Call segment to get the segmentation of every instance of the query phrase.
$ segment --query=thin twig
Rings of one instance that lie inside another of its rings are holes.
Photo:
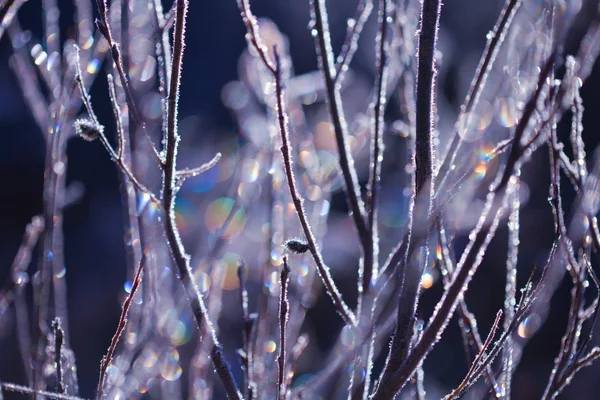
[[[211,337],[207,339],[212,341],[211,357],[213,364],[229,398],[234,399],[241,399],[242,397],[228,364],[225,359],[212,322],[209,317],[203,298],[194,280],[190,264],[190,258],[186,253],[176,225],[174,208],[177,188],[176,166],[179,137],[177,116],[181,73],[185,40],[185,30],[188,5],[188,0],[177,0],[177,12],[175,24],[171,80],[169,84],[169,91],[167,99],[168,110],[167,115],[166,154],[163,184],[163,207],[167,215],[164,219],[165,229],[170,251],[178,270],[180,279],[190,302],[196,323],[202,332],[205,326]]]
[[[438,189],[438,195],[445,185],[445,181],[452,165],[455,161],[461,141],[459,133],[464,117],[474,109],[478,103],[501,46],[510,27],[516,13],[523,0],[507,0],[493,29],[488,36],[488,39],[470,88],[454,128],[450,143],[437,174],[437,178],[439,182]]]
[[[86,400],[80,397],[40,390],[33,389],[28,387],[6,382],[0,382],[0,387],[5,390],[13,392],[17,392],[23,394],[36,395],[49,397],[50,399],[63,400]]]
[[[131,291],[126,297],[122,307],[122,311],[116,331],[111,340],[111,342],[106,355],[102,358],[98,385],[96,393],[96,400],[102,400],[104,395],[104,388],[107,375],[107,370],[113,358],[113,356],[120,338],[127,324],[128,313],[136,293],[142,280],[142,274],[146,258],[145,252],[143,254],[137,269],[136,274],[132,284]]]
[[[377,275],[378,241],[377,213],[378,193],[381,176],[381,166],[384,152],[383,135],[384,117],[386,102],[386,85],[388,65],[388,55],[389,51],[388,38],[388,7],[390,7],[389,0],[380,0],[379,23],[380,26],[377,41],[377,69],[373,123],[373,128],[371,132],[371,168],[367,193],[367,199],[368,227],[372,237],[372,261],[364,266],[364,270],[362,274],[362,291],[368,291],[372,277]]]
[[[356,14],[354,18],[348,21],[348,27],[345,40],[340,53],[337,58],[336,68],[336,72],[334,80],[335,84],[341,85],[355,53],[358,48],[358,42],[364,26],[370,15],[373,7],[373,3],[372,0],[361,0],[357,7]]]
[[[370,247],[371,236],[365,218],[365,212],[353,158],[347,141],[348,129],[344,115],[339,87],[334,80],[335,65],[331,43],[327,13],[324,0],[311,0],[311,12],[316,32],[315,38],[319,65],[324,78],[327,95],[327,100],[339,155],[339,162],[345,185],[348,204],[365,254]]]
[[[245,390],[246,398],[251,398],[250,394],[255,386],[256,385],[252,382],[253,372],[252,374],[253,360],[250,342],[250,338],[253,324],[253,320],[250,316],[248,308],[248,293],[246,285],[246,276],[247,268],[242,259],[238,266],[238,277],[240,284],[240,300],[242,312],[242,325],[243,351],[241,356],[244,369],[245,381]]]
[[[286,254],[283,258],[283,267],[280,276],[280,290],[279,313],[280,337],[280,342],[278,358],[277,359],[279,371],[278,378],[278,392],[277,399],[282,400],[286,399],[287,395],[287,388],[285,375],[286,371],[286,332],[287,322],[289,318],[289,308],[288,289],[290,270],[288,263],[288,258]]]
[[[176,171],[176,177],[181,180],[186,179],[190,177],[194,177],[207,171],[216,165],[221,158],[221,153],[216,153],[214,157],[209,161],[198,167],[191,169],[187,169]]]
[[[465,299],[462,298],[457,309],[461,331],[465,341],[467,362],[471,362],[470,357],[469,346],[473,348],[475,354],[479,354],[482,351],[483,345],[478,329],[478,324],[476,318],[468,309]],[[451,242],[448,237],[441,218],[438,218],[438,233],[441,251],[441,265],[444,285],[450,284],[450,280],[455,270],[456,262],[454,255],[454,249]],[[500,390],[493,371],[490,364],[485,369],[484,373],[485,379],[489,382],[493,389],[493,395],[498,400]]]
[[[161,168],[165,168],[165,163],[155,146],[146,129],[145,124],[138,111],[136,106],[123,63],[120,47],[118,43],[114,42],[110,24],[108,17],[108,8],[106,0],[96,0],[101,19],[95,21],[99,30],[106,39],[111,50],[111,54],[117,70],[130,112],[136,124],[142,128],[145,137],[151,148],[151,153],[156,162]]]
[[[324,262],[309,224],[303,204],[303,199],[298,192],[294,175],[293,170],[291,151],[291,147],[289,142],[288,119],[285,109],[284,98],[284,89],[282,79],[281,61],[275,48],[275,80],[277,103],[277,110],[280,134],[282,139],[282,145],[280,149],[283,157],[284,167],[287,179],[291,197],[293,202],[311,253],[315,261],[319,273],[326,288],[328,294],[334,302],[338,312],[344,320],[345,324],[355,325],[356,321],[354,314],[342,299],[342,297],[331,276],[329,269]]]
[[[456,389],[449,395],[444,400],[449,400],[454,398],[458,396],[458,394],[464,391],[469,383],[479,364],[485,355],[485,353],[489,348],[496,333],[499,327],[500,320],[502,316],[502,310],[499,310],[496,315],[494,322],[486,339],[480,351],[477,355],[465,377]]]
[[[427,258],[427,250],[423,250],[425,255],[423,262],[413,267],[408,255],[414,251],[416,244],[410,237],[414,224],[420,224],[430,218],[433,202],[434,184],[433,169],[434,157],[433,136],[435,109],[435,82],[437,73],[435,65],[435,52],[441,7],[441,2],[437,0],[426,0],[422,2],[421,21],[418,50],[418,71],[416,95],[416,134],[414,158],[415,176],[415,183],[412,204],[412,213],[409,224],[409,243],[403,261],[406,265],[404,280],[398,302],[397,321],[396,329],[391,342],[389,355],[379,385],[388,386],[392,373],[400,367],[406,357],[413,332],[412,326],[417,305],[421,279]],[[425,249],[428,247],[426,239]]]
[[[424,331],[422,337],[415,345],[404,361],[395,372],[388,372],[388,376],[385,381],[382,380],[373,396],[373,400],[381,400],[391,398],[402,389],[419,364],[432,349],[446,327],[455,310],[461,296],[465,291],[469,283],[482,260],[483,255],[495,233],[503,207],[505,191],[515,167],[520,161],[523,150],[520,145],[523,135],[531,129],[528,125],[531,120],[539,98],[545,87],[545,82],[553,67],[556,53],[554,51],[546,61],[539,76],[537,88],[525,106],[522,117],[515,130],[515,140],[504,171],[488,198],[484,211],[477,225],[470,235],[472,239],[466,248],[458,265],[451,284],[447,287],[441,299],[438,303],[427,327]]]
[[[79,49],[75,45],[76,57],[75,63],[76,71],[75,80],[80,91],[82,100],[87,112],[92,122],[95,126],[95,134],[108,152],[112,160],[116,163],[119,168],[130,180],[137,190],[147,194],[156,205],[160,203],[156,196],[138,180],[123,159],[123,130],[120,111],[114,91],[113,77],[109,74],[107,77],[109,84],[109,92],[112,100],[111,103],[116,120],[119,149],[115,151],[103,132],[103,127],[100,123],[92,107],[91,99],[84,86],[79,59]],[[86,140],[95,139],[95,136]]]

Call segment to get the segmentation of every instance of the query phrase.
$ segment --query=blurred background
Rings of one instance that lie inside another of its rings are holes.
[[[224,155],[216,169],[189,181],[182,187],[176,208],[179,227],[188,252],[198,258],[234,203],[232,191],[242,172],[259,166],[241,156],[252,141],[243,133],[230,108],[249,94],[234,83],[240,77],[240,57],[246,48],[245,31],[235,0],[190,2],[180,104],[182,147],[181,165],[191,168],[209,160],[217,150]],[[80,199],[64,211],[64,251],[72,348],[76,357],[81,395],[88,398],[94,395],[100,363],[118,321],[127,275],[121,197],[117,169],[101,145],[74,138],[68,142],[67,183],[83,190]],[[9,62],[12,52],[7,34],[0,40],[0,286],[9,278],[10,266],[20,245],[25,227],[34,215],[41,214],[45,155],[45,142],[27,106]],[[443,4],[439,45],[442,58],[438,88],[441,141],[452,127],[483,48],[487,31],[491,30],[502,7],[503,1],[453,0]],[[521,226],[521,245],[518,282],[522,287],[534,266],[544,266],[553,238],[553,221],[548,199],[547,152],[543,148],[535,155],[523,175]],[[513,399],[540,398],[559,348],[569,307],[570,282],[564,281],[551,302],[551,311],[543,325],[535,327],[515,376]],[[392,123],[402,115],[392,99],[386,115],[385,154],[380,222],[387,235],[382,235],[381,253],[385,255],[401,236],[406,216],[406,141]],[[348,216],[340,181],[332,185],[324,255],[348,303],[356,304],[357,237]],[[314,43],[308,28],[310,18],[308,1],[252,0],[255,15],[270,18],[289,39],[289,49],[296,76],[317,71]],[[503,302],[507,232],[503,226],[489,248],[483,263],[465,298],[480,322],[480,332],[485,336]],[[375,69],[376,10],[366,25],[343,92],[349,122],[355,131],[364,126]],[[458,325],[453,320],[443,339],[425,362],[427,398],[439,398],[463,379],[466,363]],[[256,249],[267,210],[247,200],[236,214],[222,257],[243,254],[249,264],[267,256]],[[332,345],[342,326],[326,294],[320,293],[308,315],[307,330],[315,335],[317,348],[305,356],[303,370],[316,370],[323,362],[318,355]],[[0,381],[25,383],[17,347],[14,318],[0,325]],[[590,156],[598,142],[600,70],[596,69],[582,90],[584,105],[584,138]],[[334,48],[337,54],[344,38],[347,19],[355,14],[357,0],[331,0],[327,1]],[[600,365],[583,370],[560,398],[595,399],[599,388]],[[238,320],[240,311],[236,308],[222,316],[222,337],[228,358],[241,381],[235,349],[240,346]],[[106,94],[106,81],[101,74],[90,91],[99,119],[111,127],[112,113]],[[39,0],[29,0],[18,13],[21,25],[39,39],[42,25]],[[425,319],[442,292],[440,277],[432,273],[432,287],[426,291],[420,306]],[[328,120],[322,98],[306,103],[310,126],[319,131],[318,121]],[[145,117],[159,114],[157,93],[144,94],[144,87],[137,88]],[[368,140],[356,157],[361,184],[366,184],[368,169]],[[61,27],[68,36],[73,6],[68,0],[59,0]],[[225,287],[224,306],[237,307],[237,286]],[[319,137],[323,149],[330,149],[332,137],[327,132]],[[567,216],[575,193],[565,193]],[[456,249],[461,252],[467,237],[457,237]],[[526,6],[534,9],[542,2],[525,0]],[[32,266],[39,261],[39,251],[35,251]],[[383,360],[380,356],[375,370],[379,372]],[[149,39],[136,45],[149,45]]]

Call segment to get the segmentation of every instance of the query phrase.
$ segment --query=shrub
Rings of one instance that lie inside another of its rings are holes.
[[[585,154],[582,89],[600,50],[599,2],[507,0],[491,32],[458,115],[453,117],[438,82],[443,64],[438,22],[445,9],[440,0],[360,0],[339,51],[334,53],[329,19],[336,15],[324,0],[310,0],[309,36],[313,36],[319,71],[294,74],[293,44],[271,20],[256,19],[249,0],[237,0],[248,45],[239,60],[239,80],[225,85],[222,97],[239,131],[238,149],[203,143],[200,150],[188,147],[179,115],[182,73],[196,80],[212,79],[187,69],[184,56],[202,40],[187,34],[189,0],[175,0],[165,14],[162,2],[96,1],[98,19],[89,3],[75,0],[74,28],[67,33],[59,23],[60,10],[56,1],[44,1],[41,41],[20,26],[17,16],[23,0],[6,0],[0,7],[1,30],[11,41],[10,63],[32,117],[43,134],[46,152],[42,212],[31,219],[0,298],[0,328],[14,324],[24,384],[0,382],[3,391],[65,399],[80,399],[77,362],[86,362],[73,346],[75,340],[91,341],[92,332],[80,339],[71,338],[69,326],[78,323],[67,287],[63,217],[85,194],[67,178],[69,147],[83,154],[94,147],[78,144],[78,137],[102,145],[117,168],[120,182],[127,267],[121,313],[100,366],[95,398],[318,398],[389,399],[400,396],[456,398],[468,394],[475,398],[531,398],[516,379],[525,346],[548,318],[551,300],[563,280],[571,283],[569,315],[560,329],[561,345],[539,398],[557,398],[578,372],[600,357],[594,342],[600,284],[594,270],[600,245],[596,216],[599,209],[599,158]],[[423,362],[447,340],[453,348],[451,320],[457,319],[467,363],[451,390],[445,389],[443,374]],[[522,246],[525,203],[547,198],[546,210],[552,213],[551,243]],[[503,303],[497,311],[481,313],[491,328],[481,335],[468,290],[471,285],[479,296],[503,289]],[[212,187],[202,198],[203,223],[185,213],[186,201]],[[349,68],[358,57],[374,66],[374,83]],[[476,281],[494,265],[501,265],[503,280]],[[79,240],[86,250],[103,244],[97,237],[86,235]],[[347,213],[340,217],[336,193],[343,192]],[[333,308],[336,322],[318,323]],[[547,182],[526,182],[546,170]],[[533,268],[530,250],[544,260]],[[374,42],[367,41],[368,27],[377,31]],[[346,282],[356,274],[356,291]],[[504,251],[490,251],[502,239]],[[185,189],[194,182],[202,182],[198,190]],[[95,313],[94,306],[84,305],[85,313]],[[192,159],[199,167],[182,168]],[[223,182],[234,182],[226,195]],[[113,121],[103,110],[109,104]]]

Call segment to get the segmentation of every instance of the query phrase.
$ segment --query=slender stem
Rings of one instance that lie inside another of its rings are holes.
[[[373,3],[372,0],[361,0],[357,8],[355,18],[352,19],[352,23],[348,25],[348,28],[345,40],[339,55],[337,59],[336,70],[334,81],[337,84],[342,84],[343,80],[355,53],[358,48],[358,42],[364,26],[370,15],[373,7]]]
[[[508,201],[510,210],[508,225],[509,234],[506,267],[505,299],[504,308],[505,319],[504,322],[504,329],[508,329],[511,320],[514,316],[515,310],[517,286],[517,268],[519,248],[519,234],[520,230],[519,223],[520,206],[519,191],[519,182],[514,183],[514,191],[510,193]],[[502,385],[504,398],[510,399],[511,387],[511,383],[514,371],[514,347],[512,338],[510,335],[503,350],[502,361],[502,371],[499,379]]]
[[[209,318],[203,298],[193,278],[189,257],[186,253],[176,225],[174,208],[176,196],[176,165],[179,136],[177,128],[177,118],[179,91],[185,38],[185,28],[188,5],[188,0],[177,0],[177,11],[174,34],[174,40],[171,79],[167,101],[168,109],[167,115],[166,150],[166,155],[163,184],[163,207],[166,213],[165,224],[165,230],[171,253],[179,272],[179,276],[182,282],[191,305],[194,317],[202,333],[204,324],[212,342],[211,358],[217,372],[224,385],[228,397],[232,399],[241,399],[242,397],[231,371],[224,357],[212,323]]]
[[[418,49],[418,71],[416,91],[416,132],[415,155],[415,187],[416,195],[420,195],[427,182],[432,180],[432,175],[434,159],[433,135],[435,110],[435,82],[437,74],[437,69],[435,65],[435,51],[437,43],[437,37],[441,4],[440,0],[423,0]],[[433,181],[430,185],[433,189]]]
[[[349,325],[354,325],[356,321],[354,314],[342,299],[342,297],[331,276],[329,269],[325,264],[316,243],[316,240],[310,226],[303,204],[303,199],[298,192],[293,171],[291,148],[289,141],[288,122],[288,118],[285,110],[281,63],[278,53],[275,48],[275,80],[277,103],[277,109],[279,128],[282,140],[281,152],[283,157],[285,172],[287,179],[291,197],[301,224],[302,229],[309,245],[309,249],[315,261],[319,273],[328,293],[345,323]]]
[[[523,114],[515,130],[515,140],[505,168],[493,191],[489,193],[487,203],[478,224],[470,235],[472,239],[465,249],[451,283],[446,289],[441,299],[436,306],[430,321],[421,338],[415,345],[404,361],[396,371],[387,370],[382,376],[380,384],[373,396],[373,400],[382,400],[391,398],[399,392],[440,338],[455,310],[460,298],[466,290],[468,285],[481,262],[488,245],[495,233],[503,206],[506,188],[513,173],[521,158],[524,150],[521,144],[521,140],[528,129],[539,98],[545,87],[545,82],[553,67],[556,53],[554,51],[547,60],[539,76],[536,90],[530,98],[524,108]]]
[[[277,359],[279,371],[278,380],[278,392],[277,399],[282,400],[286,399],[287,392],[285,375],[286,371],[286,329],[289,316],[289,310],[288,289],[290,270],[288,263],[288,256],[283,256],[283,267],[281,272],[279,312],[280,338],[279,354]]]
[[[373,319],[374,309],[373,304],[374,296],[368,296],[378,276],[379,262],[379,232],[377,220],[378,216],[378,194],[380,183],[384,146],[383,139],[383,131],[386,102],[386,89],[388,74],[388,61],[389,53],[388,34],[390,29],[388,20],[390,4],[390,0],[380,0],[378,16],[379,31],[376,42],[376,63],[375,94],[371,135],[371,156],[369,180],[367,188],[367,222],[370,235],[370,239],[364,247],[364,258],[359,270],[358,290],[359,294],[357,313],[369,320]],[[366,400],[371,386],[371,372],[373,364],[375,333],[366,346],[358,349],[356,371],[351,377],[350,388],[351,395],[356,391],[355,397]],[[360,375],[364,372],[364,380]],[[353,389],[357,382],[357,390]]]
[[[493,324],[487,337],[471,366],[464,379],[455,390],[453,390],[451,394],[447,396],[444,400],[448,400],[456,398],[459,394],[465,391],[477,369],[487,350],[490,346],[495,335],[499,327],[500,320],[502,315],[502,309],[497,314]]]
[[[125,94],[127,105],[136,124],[142,128],[145,137],[151,148],[151,153],[156,162],[161,168],[165,167],[163,159],[157,151],[146,129],[145,124],[138,111],[132,93],[124,66],[119,45],[114,41],[108,17],[108,8],[106,0],[95,0],[102,20],[96,20],[97,27],[106,39],[111,50],[111,54],[117,70]]]
[[[339,90],[340,86],[334,80],[335,67],[327,16],[324,0],[311,0],[311,12],[315,24],[317,52],[320,68],[324,77],[331,120],[333,126],[340,159],[340,166],[344,180],[349,208],[352,214],[363,248],[370,247],[371,236],[364,217],[366,215],[360,193],[361,193],[351,151],[347,142],[348,129],[342,106],[342,102]]]
[[[250,339],[253,324],[253,320],[250,316],[248,308],[248,294],[245,275],[247,270],[245,263],[240,262],[238,269],[238,277],[240,284],[240,300],[242,312],[242,330],[243,348],[242,363],[244,368],[245,382],[245,390],[246,398],[250,398],[250,393],[255,384],[252,381],[252,374],[253,360],[250,343]]]
[[[373,246],[373,261],[364,267],[362,285],[363,291],[368,291],[370,286],[372,276],[377,276],[378,241],[377,216],[377,197],[380,181],[384,147],[382,135],[383,135],[384,117],[386,102],[386,82],[388,66],[388,58],[389,46],[387,41],[388,35],[389,25],[387,21],[388,15],[389,0],[380,0],[379,23],[380,27],[377,42],[378,47],[377,58],[376,95],[374,107],[373,129],[371,133],[371,167],[367,197],[368,227],[372,237]]]
[[[142,272],[146,257],[144,253],[137,268],[135,277],[133,281],[131,290],[125,299],[117,328],[111,340],[111,342],[106,355],[102,358],[98,385],[96,393],[96,400],[102,400],[104,395],[104,387],[107,374],[107,370],[111,362],[119,340],[127,325],[128,315],[131,306],[136,293],[142,280]]]
[[[490,72],[493,66],[501,46],[509,29],[515,14],[523,0],[507,0],[494,27],[488,36],[488,40],[481,59],[477,68],[476,73],[456,123],[454,129],[449,147],[446,152],[437,175],[437,179],[439,180],[438,193],[444,185],[448,173],[456,158],[459,146],[461,142],[459,132],[464,116],[473,110],[478,103]]]
[[[469,350],[469,346],[473,349],[475,354],[480,353],[483,347],[483,343],[478,330],[478,324],[474,315],[470,312],[464,299],[462,298],[457,309],[460,328],[466,343],[466,347],[467,363],[471,362]],[[454,255],[454,249],[451,241],[448,237],[441,218],[438,218],[438,228],[439,240],[441,251],[441,267],[443,271],[444,281],[444,285],[448,285],[455,270],[456,261]],[[484,373],[486,380],[492,385],[494,398],[499,398],[500,389],[497,382],[493,371],[490,364],[485,369]]]
[[[435,65],[435,52],[441,7],[441,2],[437,0],[424,0],[422,4],[421,21],[418,49],[418,70],[416,94],[416,134],[414,160],[415,172],[415,185],[413,197],[413,214],[410,221],[409,232],[410,236],[415,224],[419,224],[429,219],[432,208],[434,182],[433,173],[434,154],[433,147],[433,136],[435,108],[435,82],[437,73]],[[415,265],[409,259],[409,254],[413,253],[416,246],[416,241],[411,240],[409,235],[409,242],[404,259],[406,265],[403,277],[404,281],[399,298],[396,329],[392,340],[389,354],[382,377],[382,384],[390,377],[390,372],[398,369],[403,362],[408,351],[413,333],[412,328],[418,300],[421,278],[426,262]],[[427,239],[426,241],[423,260],[427,260]]]
[[[4,390],[24,394],[44,396],[52,399],[63,400],[85,400],[79,397],[63,394],[40,390],[33,389],[28,387],[10,383],[0,381],[0,387]]]

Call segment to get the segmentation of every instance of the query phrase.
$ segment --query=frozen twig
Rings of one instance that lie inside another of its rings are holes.
[[[328,21],[328,17],[324,0],[311,0],[311,12],[316,34],[315,38],[319,65],[324,78],[331,121],[336,139],[337,148],[340,157],[339,162],[346,189],[347,200],[365,255],[370,251],[372,238],[365,218],[366,214],[361,197],[361,193],[352,154],[347,141],[348,129],[343,110],[339,86],[334,80],[335,66]]]
[[[281,400],[285,400],[287,396],[286,367],[286,329],[289,316],[289,308],[288,289],[290,270],[287,256],[283,256],[283,267],[280,276],[280,291],[279,312],[280,340],[279,353],[277,358],[278,368],[278,392],[277,399]]]
[[[334,81],[337,85],[342,84],[344,76],[347,71],[355,53],[358,48],[358,42],[362,32],[363,28],[371,13],[373,6],[372,0],[361,0],[357,8],[355,18],[348,20],[348,27],[345,40],[339,55],[337,56],[336,71]]]
[[[362,271],[362,282],[360,282],[363,291],[368,291],[372,278],[377,276],[378,240],[377,211],[378,193],[381,175],[381,167],[384,149],[383,136],[384,117],[386,102],[386,87],[389,51],[388,38],[389,23],[388,16],[390,4],[388,0],[381,0],[379,8],[379,32],[377,40],[377,74],[376,74],[373,126],[371,133],[371,167],[367,197],[368,228],[371,234],[372,248],[371,262],[365,262],[364,271]]]
[[[342,299],[341,295],[335,284],[328,268],[325,264],[316,243],[316,239],[311,229],[303,204],[303,199],[297,191],[292,162],[291,147],[289,142],[288,119],[285,108],[285,97],[281,61],[276,48],[272,49],[275,57],[274,63],[269,57],[267,50],[263,45],[255,18],[251,11],[247,0],[238,0],[238,6],[248,31],[247,40],[254,46],[266,68],[272,73],[275,83],[275,90],[277,105],[277,114],[280,134],[282,139],[281,151],[283,158],[285,172],[291,197],[309,248],[327,292],[333,301],[339,313],[347,324],[354,325],[356,321],[354,314]],[[364,223],[361,213],[360,220]]]
[[[182,181],[190,177],[194,177],[207,171],[215,166],[221,158],[221,153],[216,153],[214,157],[209,161],[198,167],[191,169],[187,169],[176,171],[175,175],[178,180]]]
[[[151,148],[151,153],[156,162],[161,168],[165,168],[165,163],[155,146],[146,129],[145,124],[138,111],[133,97],[125,69],[119,44],[115,42],[113,36],[108,16],[108,6],[106,0],[95,0],[100,14],[100,19],[96,19],[96,24],[99,30],[107,41],[122,85],[130,112],[135,122],[143,131],[145,137]]]
[[[454,312],[460,298],[465,291],[471,279],[481,262],[488,245],[494,235],[502,212],[506,188],[522,156],[523,148],[519,145],[513,145],[505,169],[497,181],[493,191],[488,194],[487,203],[477,225],[470,235],[471,239],[462,256],[456,270],[451,283],[446,289],[441,299],[438,303],[421,339],[414,346],[404,361],[395,372],[390,372],[386,381],[382,380],[373,396],[375,400],[381,400],[393,397],[406,383],[413,374],[419,364],[427,355],[441,336]],[[530,98],[524,108],[522,117],[515,129],[515,144],[520,144],[524,134],[530,129],[529,124],[532,118],[540,96],[545,87],[545,83],[554,65],[555,53],[553,52],[542,67],[538,80],[537,88]]]
[[[191,305],[193,314],[197,325],[202,332],[205,325],[210,337],[203,340],[212,340],[211,358],[218,375],[223,383],[228,397],[232,399],[241,399],[242,397],[228,364],[225,359],[212,322],[209,317],[203,298],[193,278],[189,257],[186,253],[176,225],[174,209],[177,191],[177,168],[176,164],[179,139],[177,116],[181,73],[185,40],[185,30],[188,5],[188,0],[177,0],[177,13],[175,22],[172,67],[171,78],[167,100],[167,113],[166,154],[162,192],[163,192],[162,204],[166,214],[164,221],[166,234],[172,256],[178,269],[179,275]]]
[[[416,247],[416,242],[410,238],[413,226],[429,219],[433,204],[434,182],[433,170],[434,158],[433,132],[436,109],[435,104],[435,84],[437,72],[435,65],[435,53],[441,6],[440,0],[426,0],[422,2],[421,23],[418,50],[418,71],[416,95],[416,134],[414,158],[415,175],[415,183],[412,203],[413,215],[409,217],[409,241],[403,261],[406,265],[404,279],[398,302],[397,319],[396,329],[390,347],[390,351],[383,371],[378,386],[385,387],[389,384],[393,373],[403,363],[409,348],[413,331],[412,326],[417,305],[421,278],[426,262],[422,262],[418,265],[412,265],[409,254],[413,252]],[[427,261],[427,239],[423,259]]]
[[[28,387],[11,383],[4,382],[0,382],[0,387],[4,390],[29,395],[36,395],[49,397],[50,399],[63,400],[85,400],[80,397],[63,394],[50,392],[49,391],[32,389]]]
[[[439,182],[437,190],[439,194],[445,185],[448,172],[455,161],[461,140],[458,129],[462,129],[463,120],[468,113],[472,112],[478,103],[482,92],[484,88],[491,70],[507,33],[511,25],[515,15],[523,0],[506,0],[505,4],[493,29],[488,36],[488,39],[470,88],[454,128],[448,149],[445,154],[442,160],[441,165],[437,173],[437,179]]]
[[[471,366],[465,377],[459,386],[449,395],[444,400],[448,400],[456,398],[459,394],[465,390],[467,386],[470,382],[479,364],[485,355],[486,351],[488,351],[493,339],[494,338],[499,327],[500,320],[502,315],[501,309],[497,314],[493,324],[487,337]]]
[[[123,132],[118,104],[113,103],[113,109],[117,122],[117,131],[119,147],[118,153],[115,151],[104,134],[104,127],[100,124],[96,115],[93,110],[90,98],[84,86],[78,56],[77,54],[76,63],[76,82],[79,88],[84,105],[91,120],[79,120],[75,121],[75,127],[78,134],[83,138],[88,141],[99,139],[113,160],[124,174],[129,178],[136,189],[147,194],[157,205],[159,202],[155,195],[138,180],[123,160],[122,155],[123,137],[122,139]],[[112,79],[109,74],[108,80],[110,88]],[[113,95],[112,90],[109,90],[112,98]],[[75,46],[77,53],[79,47]]]
[[[113,356],[120,338],[126,327],[127,323],[128,313],[131,307],[133,300],[142,280],[142,275],[146,258],[144,253],[137,268],[136,274],[132,284],[131,291],[126,297],[122,307],[122,311],[116,331],[111,340],[111,342],[106,355],[102,358],[98,385],[96,393],[96,400],[104,400],[105,381],[107,376],[107,370],[113,358]]]
[[[331,276],[329,269],[324,262],[321,254],[317,246],[315,237],[311,230],[303,204],[303,200],[298,192],[293,171],[291,148],[289,141],[288,122],[288,118],[285,110],[284,97],[284,89],[282,79],[281,61],[275,48],[275,81],[277,101],[277,110],[280,134],[282,139],[281,151],[283,158],[285,172],[287,179],[291,197],[293,202],[311,253],[315,261],[317,268],[325,286],[327,292],[333,301],[339,313],[346,324],[354,325],[356,321],[354,314],[342,299],[342,297]]]
[[[476,318],[468,309],[465,299],[461,298],[457,310],[461,332],[465,340],[467,363],[471,362],[470,357],[469,346],[473,349],[476,355],[483,350],[483,342],[479,334],[478,325]],[[446,231],[443,227],[443,221],[439,218],[438,225],[438,231],[441,254],[441,265],[444,285],[448,285],[455,270],[456,262],[454,255],[454,249]],[[500,390],[493,370],[489,364],[484,371],[485,378],[489,382],[493,389],[493,394],[496,399]]]
[[[242,329],[243,349],[240,353],[245,376],[246,398],[252,398],[251,394],[256,386],[252,381],[253,375],[252,366],[253,368],[253,357],[250,340],[253,324],[253,319],[250,315],[248,308],[248,293],[246,285],[246,279],[245,275],[248,269],[243,261],[240,261],[238,268],[238,277],[240,284],[240,300],[242,312]]]

